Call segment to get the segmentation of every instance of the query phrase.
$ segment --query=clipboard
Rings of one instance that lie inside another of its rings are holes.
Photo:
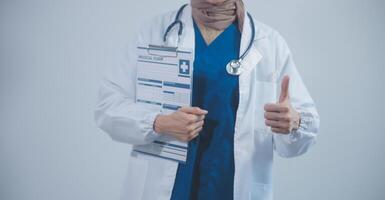
[[[183,106],[191,106],[192,101],[193,61],[193,52],[188,50],[181,50],[176,47],[172,47],[155,45],[141,46],[137,46],[137,58],[136,103],[140,103],[160,110],[162,113],[167,114],[174,112]],[[150,144],[142,145],[138,145],[134,146],[133,151],[138,153],[170,160],[182,163],[186,163],[188,143],[179,141],[166,135],[162,135]]]

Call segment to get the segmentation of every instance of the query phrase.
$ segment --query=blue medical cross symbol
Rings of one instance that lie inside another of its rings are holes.
[[[179,72],[180,74],[184,74],[188,75],[189,74],[189,70],[190,66],[188,65],[190,65],[189,60],[180,60],[179,63]]]

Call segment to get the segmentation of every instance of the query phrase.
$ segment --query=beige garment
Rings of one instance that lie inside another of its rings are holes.
[[[242,0],[191,0],[192,14],[193,18],[199,23],[209,28],[221,31],[223,30],[236,20],[237,20],[239,30],[242,32],[245,13],[244,9],[244,5]]]

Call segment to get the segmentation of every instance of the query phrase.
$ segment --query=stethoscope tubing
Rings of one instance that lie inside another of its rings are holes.
[[[178,34],[178,42],[179,44],[179,39],[181,36],[183,32],[183,24],[181,20],[180,21],[180,17],[184,9],[188,4],[184,4],[184,5],[180,7],[176,15],[174,20],[167,28],[163,36],[163,42],[166,43],[167,41],[167,36],[174,26],[179,25]],[[252,29],[252,33],[249,44],[248,45],[246,49],[243,53],[238,59],[232,61],[230,62],[235,62],[239,63],[239,65],[236,69],[241,68],[241,63],[246,56],[250,50],[253,44],[255,36],[255,25],[252,16],[247,11],[247,15],[250,21],[250,24]],[[240,71],[241,72],[240,70],[238,74],[236,74],[229,72],[230,74],[235,75],[239,75]],[[229,62],[228,66],[230,64]]]

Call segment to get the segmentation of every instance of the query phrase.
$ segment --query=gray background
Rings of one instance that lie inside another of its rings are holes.
[[[138,1],[118,0],[0,0],[0,200],[17,200],[118,199],[127,164],[128,146],[111,141],[109,137],[96,128],[93,121],[93,113],[100,75],[104,68],[114,65],[121,56],[128,42],[141,22],[158,13],[177,8],[183,2],[174,0],[144,0]],[[384,56],[385,4],[383,0],[285,0],[253,1],[249,0],[248,7],[259,20],[279,30],[290,45],[300,72],[318,106],[321,117],[321,131],[317,145],[304,156],[293,159],[275,158],[274,180],[276,200],[332,200],[385,199],[385,162],[383,144],[385,140],[385,116],[383,78],[385,66]]]

